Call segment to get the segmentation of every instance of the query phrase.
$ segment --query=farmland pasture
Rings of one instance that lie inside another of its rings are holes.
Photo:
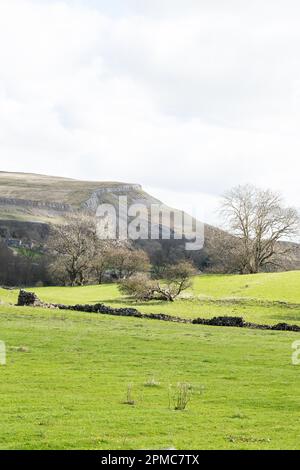
[[[300,271],[295,272],[250,275],[245,276],[231,275],[211,275],[195,276],[193,284],[193,289],[184,294],[182,298],[173,303],[169,303],[157,301],[141,303],[133,301],[121,295],[116,284],[106,284],[99,286],[88,286],[71,288],[67,287],[48,287],[30,289],[37,293],[41,299],[47,302],[70,304],[96,303],[101,302],[116,308],[126,307],[130,305],[145,313],[162,313],[189,318],[195,318],[199,317],[208,318],[224,315],[233,316],[243,316],[246,321],[258,323],[275,324],[281,322],[300,324]],[[10,291],[0,290],[0,299],[16,303],[18,291]]]
[[[2,290],[0,292],[0,340],[5,341],[7,349],[7,365],[0,367],[1,426],[0,431],[0,449],[161,449],[171,447],[178,449],[298,449],[300,436],[299,414],[300,410],[299,391],[300,368],[291,364],[292,343],[300,337],[295,333],[212,327],[195,325],[166,323],[159,321],[25,307],[14,307],[17,291]],[[291,321],[291,316],[298,318],[300,297],[298,290],[300,272],[251,276],[204,276],[194,279],[194,289],[189,298],[176,301],[172,304],[160,303],[136,305],[139,310],[197,316],[235,313],[259,322]],[[73,288],[44,288],[34,289],[43,300],[68,304],[102,302],[115,306],[128,305],[128,299],[120,296],[116,284]],[[186,411],[174,411],[172,399],[179,381],[189,383],[196,389]],[[134,406],[124,404],[128,384],[132,384]],[[144,385],[152,382],[160,384],[154,387]],[[281,300],[288,304],[272,303]],[[170,405],[170,384],[172,388]]]
[[[1,339],[6,342],[8,353],[7,365],[1,367],[1,416],[0,449],[160,449],[170,447],[181,449],[254,449],[295,448],[299,447],[300,429],[299,420],[300,404],[298,394],[300,369],[291,365],[291,344],[299,335],[281,332],[269,332],[165,323],[155,321],[48,310],[1,306],[0,311],[0,323]],[[171,383],[175,387],[178,382],[187,382],[196,387],[196,391],[186,411],[175,411],[169,408],[168,390]],[[135,406],[124,405],[127,384],[132,384]],[[144,387],[148,379],[154,378],[161,384],[157,387]]]

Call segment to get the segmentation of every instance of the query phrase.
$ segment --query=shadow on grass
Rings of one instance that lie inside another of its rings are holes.
[[[285,322],[288,321],[295,321],[299,322],[300,320],[300,313],[297,315],[284,315],[284,318],[283,317],[282,315],[272,315],[271,319],[282,321],[284,319]]]
[[[99,303],[113,305],[120,305],[124,306],[124,304],[134,307],[137,306],[157,306],[161,305],[162,306],[168,304],[168,302],[160,301],[159,300],[155,301],[155,300],[151,301],[147,301],[141,302],[143,301],[137,301],[133,299],[127,298],[123,298],[125,299],[112,299],[92,300],[88,302],[95,303]]]
[[[299,310],[300,314],[300,304],[291,303],[282,301],[271,301],[258,299],[242,298],[223,298],[219,299],[195,297],[194,300],[196,300],[199,304],[204,305],[234,306],[257,307],[275,308],[273,307],[285,309],[289,308],[290,309]]]

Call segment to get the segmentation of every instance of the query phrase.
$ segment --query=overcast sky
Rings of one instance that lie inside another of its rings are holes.
[[[191,211],[196,207],[198,216],[209,222],[216,222],[215,209],[219,195],[232,186],[248,182],[282,191],[288,203],[300,206],[299,180],[300,158],[300,1],[294,0],[119,0],[0,0],[0,170],[25,171],[73,177],[83,179],[125,181],[143,184],[144,188],[168,204]]]

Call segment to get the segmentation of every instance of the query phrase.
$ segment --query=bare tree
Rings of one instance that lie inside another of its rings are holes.
[[[240,240],[226,232],[219,230],[215,230],[213,234],[206,241],[206,245],[208,252],[209,260],[209,264],[207,268],[208,271],[223,273],[238,273],[243,274],[245,270],[245,266],[241,255],[242,249],[242,245]]]
[[[111,265],[112,255],[115,245],[113,241],[109,240],[99,240],[96,245],[94,257],[91,261],[91,269],[92,275],[94,275],[98,284],[102,284],[105,273],[110,269]]]
[[[120,279],[129,277],[136,273],[143,272],[148,272],[150,268],[150,264],[148,256],[143,250],[139,249],[134,249],[131,245],[127,244],[124,244],[113,247],[108,255],[109,259],[109,264],[112,269],[114,269],[116,276]]]
[[[296,209],[284,206],[280,195],[269,190],[263,190],[249,185],[237,187],[225,194],[222,206],[222,214],[227,222],[229,231],[234,237],[230,243],[235,247],[234,254],[237,265],[237,269],[242,273],[256,273],[269,267],[277,265],[279,259],[288,255],[291,248],[288,243],[281,243],[295,237],[299,229],[299,215]]]
[[[69,216],[65,224],[52,226],[49,241],[49,247],[55,256],[55,260],[52,266],[52,272],[62,279],[63,278],[72,285],[82,285],[86,282],[91,265],[91,262],[94,258],[96,250],[97,240],[96,227],[93,219],[85,216]]]

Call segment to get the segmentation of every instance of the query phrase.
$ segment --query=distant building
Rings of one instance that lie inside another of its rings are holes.
[[[32,242],[23,241],[19,239],[8,238],[5,242],[8,247],[13,248],[21,248],[32,249],[34,245]]]

